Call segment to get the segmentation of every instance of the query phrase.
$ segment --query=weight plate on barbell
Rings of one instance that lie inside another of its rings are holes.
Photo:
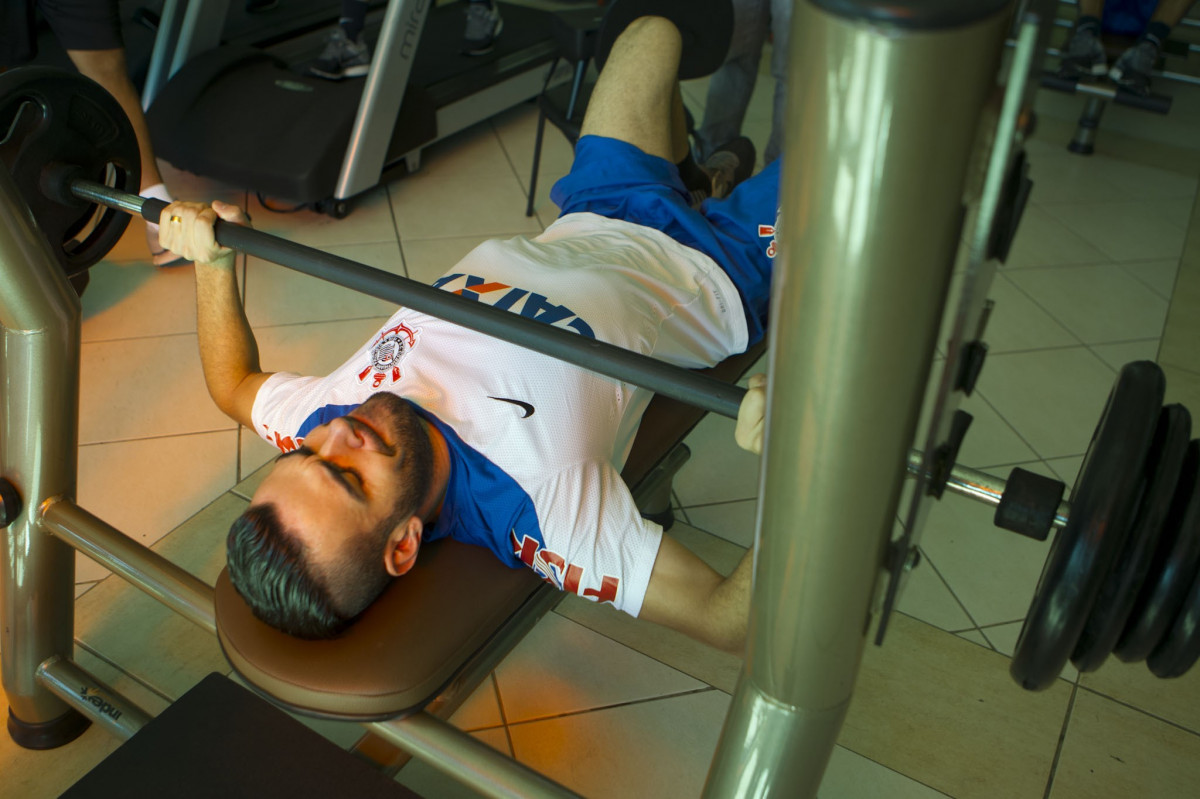
[[[1129,621],[1114,651],[1119,658],[1127,662],[1135,662],[1145,659],[1162,641],[1184,601],[1200,563],[1200,441],[1194,440],[1189,444],[1180,481],[1147,578],[1130,615]]]
[[[136,136],[119,103],[98,84],[75,73],[42,67],[20,67],[0,74],[0,162],[6,165],[57,259],[69,277],[79,274],[104,257],[122,236],[130,215],[60,194],[63,170],[77,171],[77,175],[136,195],[140,185],[140,158]]]
[[[1153,362],[1141,361],[1128,364],[1120,371],[1084,459],[1080,475],[1073,490],[1068,521],[1053,542],[1016,647],[1010,670],[1014,679],[1026,689],[1041,690],[1050,686],[1068,661],[1111,564],[1129,532],[1145,478],[1144,467],[1156,429],[1165,390],[1165,376]]]
[[[1146,486],[1142,494],[1131,531],[1104,581],[1071,657],[1072,663],[1081,671],[1088,672],[1099,668],[1111,653],[1125,627],[1140,590],[1146,581],[1155,550],[1177,490],[1191,431],[1190,413],[1181,405],[1173,404],[1162,408],[1150,453],[1146,462]]]
[[[1147,664],[1152,673],[1161,678],[1171,678],[1181,676],[1189,670],[1200,656],[1200,570],[1193,577],[1190,591],[1168,632],[1147,658]],[[1196,504],[1197,497],[1193,496],[1192,505]]]

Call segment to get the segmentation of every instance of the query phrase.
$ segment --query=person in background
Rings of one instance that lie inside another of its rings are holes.
[[[1068,40],[1060,66],[1060,73],[1066,77],[1107,76],[1122,88],[1142,96],[1149,94],[1153,69],[1172,28],[1186,15],[1195,0],[1109,0],[1107,9],[1105,0],[1079,0],[1079,15]],[[1148,13],[1149,19],[1134,44],[1109,68],[1101,38],[1102,24],[1113,24],[1119,31],[1128,29],[1131,20],[1143,20]]]
[[[139,147],[141,162],[140,195],[169,202],[173,200],[160,174],[138,94],[129,77],[117,0],[75,0],[71,2],[50,2],[46,0],[19,0],[4,3],[0,11],[0,70],[31,61],[37,54],[36,15],[41,15],[79,72],[100,85],[115,98],[131,122]],[[186,260],[162,248],[157,225],[146,223],[147,243],[153,264],[160,268],[186,264]]]
[[[365,76],[369,70],[371,59],[370,48],[363,35],[368,4],[367,0],[342,0],[339,24],[331,31],[323,52],[310,69],[310,74],[332,80]],[[466,11],[466,23],[462,51],[465,55],[483,55],[490,52],[503,27],[503,21],[494,0],[468,0]]]
[[[711,76],[702,122],[695,132],[698,162],[710,173],[720,169],[721,163],[709,163],[718,148],[739,136],[759,71],[762,51],[769,35],[773,42],[770,69],[776,83],[774,91],[771,133],[763,153],[764,164],[769,164],[780,155],[785,114],[787,57],[792,7],[792,0],[733,0],[734,27],[726,62]]]

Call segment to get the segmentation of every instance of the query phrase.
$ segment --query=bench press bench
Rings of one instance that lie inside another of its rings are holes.
[[[512,569],[498,562],[486,549],[445,539],[424,546],[415,568],[402,579],[394,580],[363,616],[338,639],[307,641],[283,634],[255,618],[223,570],[214,589],[219,644],[235,671],[257,691],[286,708],[302,714],[349,721],[372,721],[400,718],[425,710],[440,718],[448,717],[538,620],[558,602],[562,593],[527,569]],[[683,439],[705,415],[705,411],[659,395],[649,403],[622,474],[644,515],[669,527],[671,479],[688,458]],[[737,381],[753,366],[765,348],[761,343],[742,353],[704,372],[729,384]]]

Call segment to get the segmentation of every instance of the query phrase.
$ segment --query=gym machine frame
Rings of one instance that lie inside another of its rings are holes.
[[[790,111],[792,158],[785,167],[780,232],[783,244],[772,298],[770,381],[751,624],[746,662],[705,790],[708,795],[814,795],[849,703],[906,469],[925,470],[928,459],[910,453],[962,223],[961,198],[978,119],[992,91],[1011,4],[992,0],[954,11],[951,24],[904,27],[882,3],[815,1],[796,8]],[[5,170],[0,170],[0,314],[6,382],[0,464],[26,500],[10,521],[0,559],[3,588],[3,679],[15,725],[24,736],[63,736],[79,710],[127,738],[148,716],[73,664],[73,548],[79,549],[205,629],[215,630],[211,588],[75,505],[80,306]],[[424,713],[367,727],[491,796],[570,795],[564,788]],[[995,502],[1003,482],[959,468],[948,483],[952,489]],[[105,701],[124,710],[118,724],[77,695],[77,685],[93,686]],[[930,92],[947,62],[962,65],[941,92]],[[836,76],[840,95],[823,97],[825,76]],[[731,416],[728,399],[706,407]]]

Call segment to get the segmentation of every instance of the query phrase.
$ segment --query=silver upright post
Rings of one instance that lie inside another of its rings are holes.
[[[15,742],[27,747],[44,748],[64,743],[83,729],[75,712],[37,682],[38,665],[52,656],[71,657],[73,644],[74,550],[38,528],[39,505],[53,496],[73,497],[76,489],[80,305],[7,170],[0,164],[0,322],[3,334],[0,367],[4,387],[0,394],[0,476],[14,484],[24,503],[21,513],[3,533],[0,563],[3,627],[0,642],[3,682],[10,709],[8,729]]]
[[[746,659],[704,793],[709,797],[814,797],[848,708],[871,617],[871,603],[893,524],[960,233],[964,179],[982,107],[995,82],[1009,15],[1002,0],[959,2],[811,0],[796,5],[793,22],[787,139],[779,224],[782,248],[773,286],[768,410],[751,619]]]

